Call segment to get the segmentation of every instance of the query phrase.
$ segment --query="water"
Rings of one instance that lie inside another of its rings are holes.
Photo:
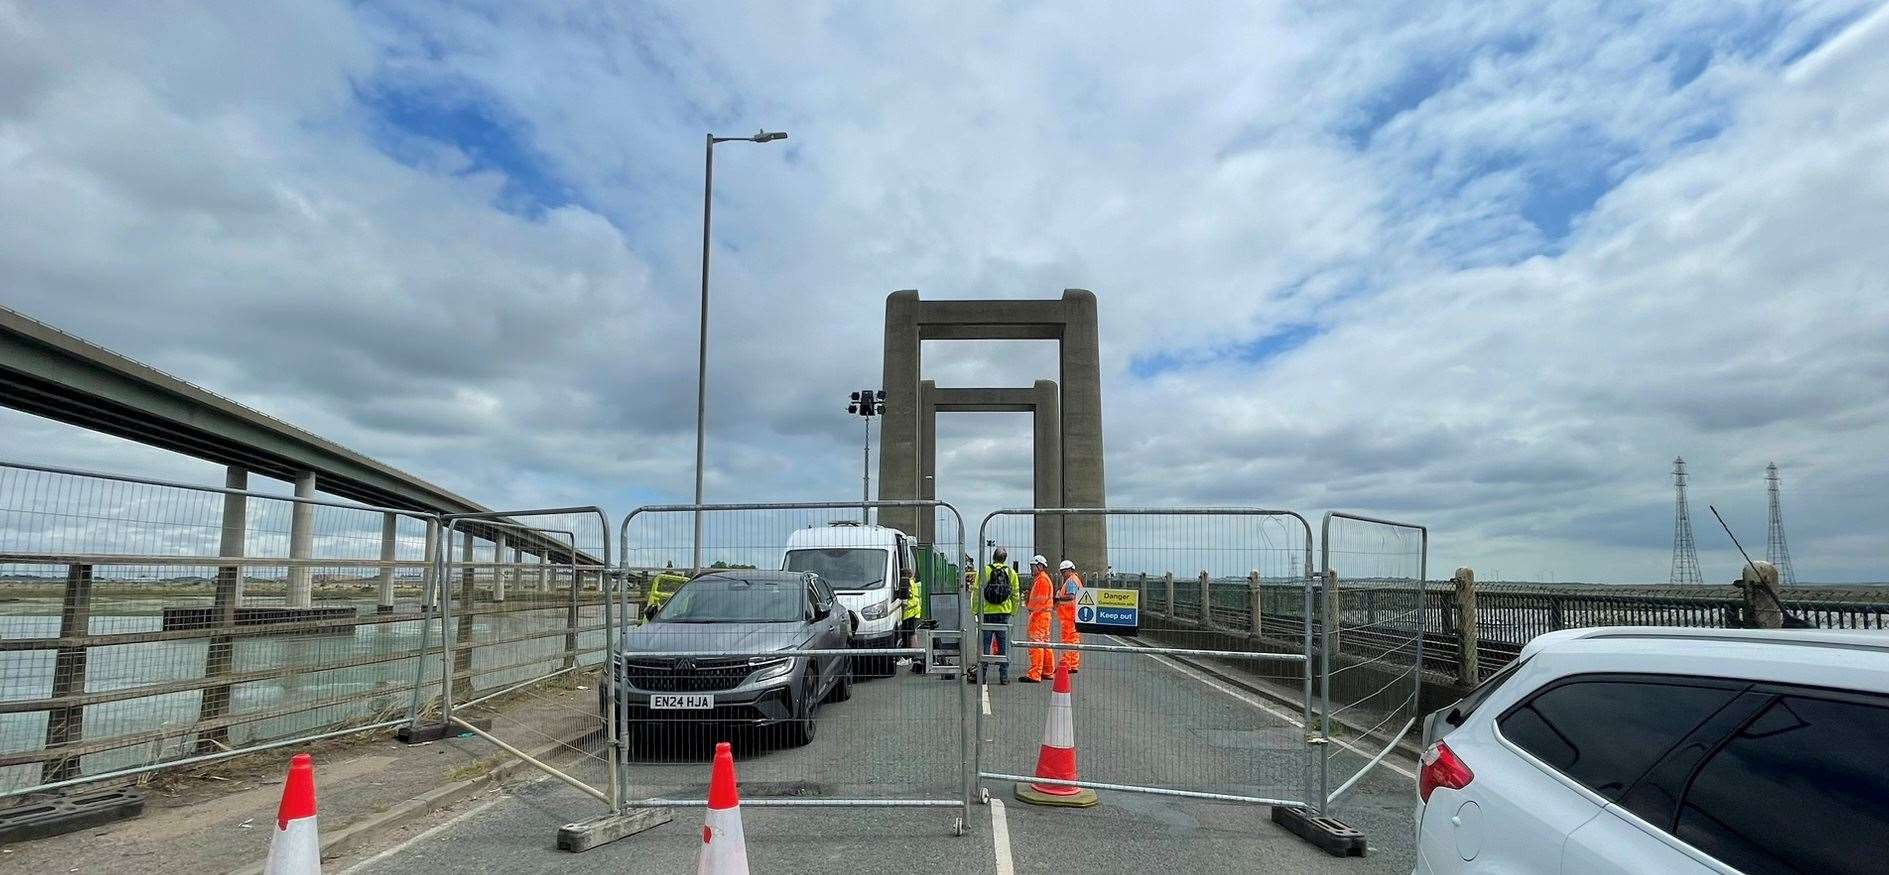
[[[241,638],[234,641],[232,673],[306,666],[307,670],[232,685],[228,714],[238,715],[297,708],[291,713],[229,727],[229,742],[235,746],[290,737],[407,711],[413,678],[423,622],[416,614],[412,620],[362,625],[338,634]],[[93,774],[190,755],[203,691],[189,691],[88,705],[83,718],[83,739],[93,739],[161,731],[162,738],[83,756],[82,773]],[[209,643],[206,638],[91,647],[86,666],[86,692],[100,692],[202,678]],[[474,671],[509,667],[474,677],[475,690],[497,689],[562,667],[563,635],[474,647]],[[52,695],[55,651],[0,651],[0,702],[44,698]],[[88,630],[94,634],[159,631],[163,607],[178,607],[178,599],[111,599],[98,602]],[[0,638],[56,637],[59,632],[59,598],[35,597],[0,604]],[[565,607],[549,605],[544,609],[475,617],[472,642],[486,642],[564,628]],[[44,749],[47,712],[0,713],[0,755]],[[0,791],[38,784],[40,764],[0,767]],[[363,617],[374,614],[374,600],[321,601],[322,606],[353,606]],[[436,693],[440,675],[437,654],[427,664],[425,690]],[[579,634],[579,648],[602,646],[605,637],[600,629]],[[585,606],[579,623],[601,626],[601,607]],[[353,660],[373,660],[361,665],[319,668]],[[434,621],[430,641],[437,648],[440,630]]]

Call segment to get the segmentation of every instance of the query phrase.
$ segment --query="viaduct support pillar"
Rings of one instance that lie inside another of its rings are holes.
[[[295,501],[291,510],[290,559],[312,559],[313,548],[314,505]],[[312,569],[304,565],[296,565],[289,568],[286,606],[293,608],[305,608],[312,606]],[[313,499],[316,487],[316,476],[314,472],[303,472],[296,477],[294,492],[296,498]]]
[[[380,567],[377,613],[391,613],[394,609],[395,568],[390,564]],[[398,519],[394,513],[386,513],[383,517],[382,537],[380,555],[381,561],[390,563],[396,559],[397,551],[397,542],[396,535]]]

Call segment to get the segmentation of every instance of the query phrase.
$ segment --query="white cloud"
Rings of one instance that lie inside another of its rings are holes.
[[[703,7],[672,10],[307,6],[288,12],[0,7],[0,200],[31,214],[0,229],[6,303],[489,502],[635,501],[688,494],[702,130],[788,129],[786,144],[729,144],[718,151],[710,497],[850,497],[857,488],[859,424],[841,413],[844,392],[877,382],[884,293],[913,286],[929,297],[1040,296],[1086,286],[1101,298],[1111,498],[1118,503],[1205,502],[1377,511],[1430,524],[1437,568],[1492,564],[1507,575],[1649,581],[1666,573],[1671,456],[1692,459],[1697,513],[1717,500],[1747,540],[1762,537],[1762,464],[1782,464],[1801,578],[1881,578],[1889,365],[1883,219],[1889,208],[1889,32],[1850,3],[1767,8],[1699,2],[1623,19],[1585,4],[1505,9],[1469,4],[1387,12],[1281,8],[1197,17],[1092,7]],[[975,417],[945,426],[941,495],[977,510],[1028,497],[1024,418]],[[1045,346],[930,344],[928,374],[943,383],[1023,385],[1054,370]],[[391,117],[384,95],[482,110],[511,139],[493,145],[453,118],[430,127]],[[1710,578],[1735,565],[1701,524]],[[21,436],[46,428],[11,416],[0,427]],[[110,451],[62,451],[109,468]]]

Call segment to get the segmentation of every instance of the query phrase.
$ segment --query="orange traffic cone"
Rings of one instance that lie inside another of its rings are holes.
[[[726,741],[716,745],[704,828],[702,833],[703,845],[698,861],[697,875],[748,875],[745,841],[740,812],[736,777],[731,747]]]
[[[279,808],[276,826],[264,870],[265,875],[319,875],[321,870],[315,782],[311,755],[300,752],[292,757]]]
[[[1076,781],[1078,777],[1071,699],[1072,686],[1069,667],[1059,663],[1056,668],[1044,735],[1035,772],[1035,777],[1065,781]],[[1059,784],[1019,783],[1014,787],[1017,800],[1032,804],[1077,807],[1094,806],[1098,801],[1096,793],[1091,789]]]

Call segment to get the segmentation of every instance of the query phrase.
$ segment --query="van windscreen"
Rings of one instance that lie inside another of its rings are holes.
[[[817,549],[795,549],[787,551],[783,570],[817,573],[836,590],[868,590],[885,587],[886,550],[882,548],[821,548]]]

